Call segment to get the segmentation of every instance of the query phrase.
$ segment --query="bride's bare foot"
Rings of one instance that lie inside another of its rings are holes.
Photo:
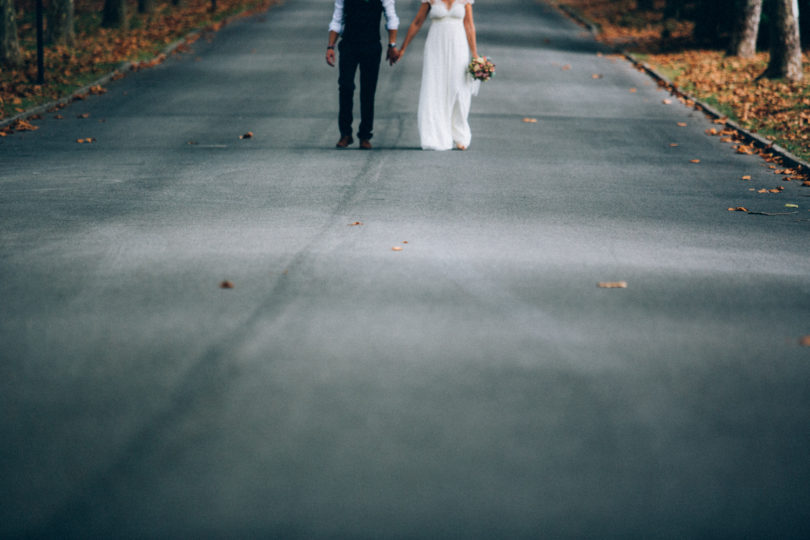
[[[459,150],[463,151],[467,149],[467,147],[461,144],[456,144],[456,148]]]

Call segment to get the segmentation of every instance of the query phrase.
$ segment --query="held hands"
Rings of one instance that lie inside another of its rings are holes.
[[[388,47],[387,54],[387,60],[391,66],[397,62],[400,58],[402,54],[402,51],[398,51],[395,47]]]

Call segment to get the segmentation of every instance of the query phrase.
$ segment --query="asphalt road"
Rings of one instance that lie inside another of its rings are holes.
[[[475,5],[480,51],[495,58],[499,73],[472,102],[470,150],[436,153],[419,151],[415,120],[424,32],[398,66],[381,68],[373,151],[337,150],[337,72],[322,61],[332,6],[325,0],[289,0],[265,14],[234,23],[165,63],[110,84],[106,92],[37,121],[40,129],[0,140],[0,537],[332,538],[807,537],[810,533],[810,350],[798,344],[810,330],[810,190],[782,181],[763,161],[703,133],[711,124],[701,114],[674,102],[624,60],[612,57],[579,28],[550,8],[531,0],[481,1]],[[403,34],[419,3],[399,0]],[[790,215],[767,216],[727,211],[735,206]],[[597,282],[626,280],[627,289],[599,289]],[[750,191],[784,185],[779,195]]]

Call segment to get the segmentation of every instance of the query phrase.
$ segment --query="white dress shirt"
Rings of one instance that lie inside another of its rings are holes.
[[[386,21],[386,28],[389,30],[397,30],[399,25],[399,20],[396,14],[395,7],[395,0],[382,0],[382,5],[384,9],[384,14]],[[342,34],[343,28],[343,18],[344,0],[335,0],[335,5],[332,19],[328,30]]]

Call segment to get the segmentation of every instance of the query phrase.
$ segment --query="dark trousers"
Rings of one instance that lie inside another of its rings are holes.
[[[354,81],[358,66],[360,71],[360,102],[361,120],[357,136],[361,139],[371,139],[372,135],[374,116],[374,105],[376,89],[382,54],[382,47],[379,41],[375,42],[353,42],[341,41],[339,45],[339,128],[341,136],[352,135],[354,91],[355,87]]]

